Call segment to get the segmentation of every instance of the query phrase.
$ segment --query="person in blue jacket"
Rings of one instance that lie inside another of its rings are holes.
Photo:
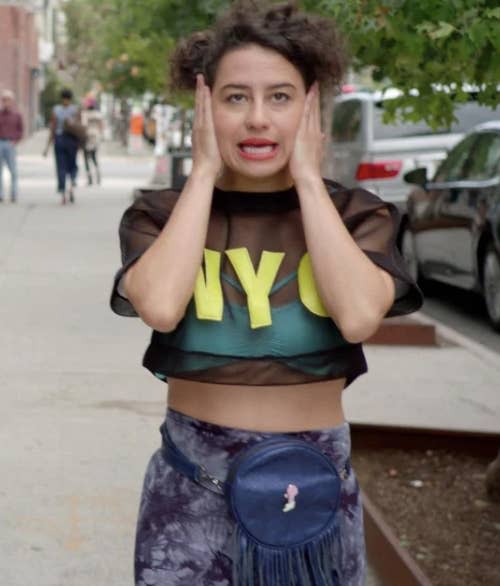
[[[47,156],[51,144],[54,143],[54,153],[56,166],[57,182],[57,192],[61,199],[63,205],[69,202],[74,204],[75,198],[75,194],[76,180],[78,171],[77,160],[77,154],[78,150],[81,145],[78,137],[68,131],[65,126],[65,121],[79,121],[80,116],[78,106],[73,103],[73,93],[69,88],[64,88],[60,94],[60,103],[55,105],[53,109],[50,121],[50,131],[48,141],[43,154]]]

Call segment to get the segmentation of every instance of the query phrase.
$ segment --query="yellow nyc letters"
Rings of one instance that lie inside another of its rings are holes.
[[[247,300],[251,329],[272,325],[271,307],[269,299],[269,295],[284,257],[286,253],[263,251],[257,271],[255,272],[248,250],[244,247],[225,251],[247,296]],[[220,279],[221,252],[205,249],[204,253],[205,265],[205,274],[201,266],[196,281],[194,295],[197,319],[223,321],[223,297]],[[302,302],[307,309],[316,315],[324,317],[329,317],[321,301],[314,281],[309,253],[305,253],[299,264],[298,271],[298,281],[299,295]]]
[[[198,319],[202,319],[218,321],[222,321],[223,317],[223,300],[222,289],[219,275],[220,273],[221,253],[208,249],[204,249],[204,256],[206,271],[206,277],[201,266],[197,277],[194,292],[196,311]]]

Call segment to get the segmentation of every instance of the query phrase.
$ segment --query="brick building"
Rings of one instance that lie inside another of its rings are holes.
[[[25,125],[25,135],[30,133],[35,129],[39,108],[39,96],[38,79],[40,71],[38,53],[38,34],[35,23],[35,16],[33,11],[20,3],[10,2],[3,3],[0,0],[0,91],[4,89],[10,89],[15,93],[17,106],[23,117]]]

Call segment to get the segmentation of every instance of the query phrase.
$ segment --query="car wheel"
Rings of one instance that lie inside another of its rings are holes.
[[[489,318],[494,328],[500,331],[500,257],[491,243],[487,248],[483,263],[483,293]]]
[[[406,227],[403,232],[401,239],[401,252],[406,264],[408,272],[414,281],[417,282],[419,278],[419,267],[413,235],[410,230]]]

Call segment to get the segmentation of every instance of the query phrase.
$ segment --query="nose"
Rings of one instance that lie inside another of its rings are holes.
[[[269,120],[265,102],[261,99],[253,99],[249,104],[246,117],[246,124],[247,128],[252,129],[258,129],[267,128],[269,125]]]

